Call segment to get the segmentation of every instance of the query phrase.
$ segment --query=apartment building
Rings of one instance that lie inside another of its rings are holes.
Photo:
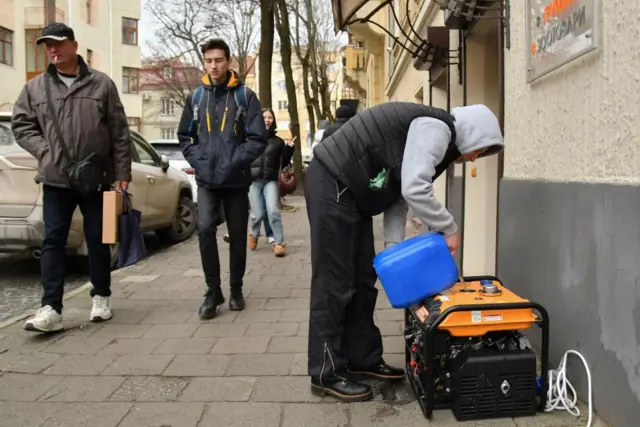
[[[383,4],[374,0],[332,0],[337,27],[347,30],[364,48],[365,65],[359,87],[369,106],[390,100],[418,102],[449,110],[457,106],[485,103],[495,112],[503,127],[506,145],[504,154],[453,167],[436,184],[438,198],[446,204],[461,228],[463,245],[458,257],[464,274],[497,274],[505,284],[523,296],[546,306],[551,318],[551,361],[556,367],[563,352],[572,347],[582,352],[592,367],[595,409],[613,426],[636,426],[640,417],[640,314],[640,263],[640,170],[637,166],[640,160],[640,56],[636,55],[637,27],[630,2],[600,2],[593,0],[528,0],[488,2],[415,0],[392,0]],[[569,375],[581,398],[587,399],[586,377],[570,368]],[[346,72],[357,77],[358,63]]]
[[[144,137],[149,140],[173,140],[177,139],[176,133],[186,96],[201,84],[201,79],[204,72],[201,68],[183,64],[178,60],[171,60],[167,61],[149,61],[143,64],[140,74],[140,82],[142,102],[142,110],[141,131]],[[248,88],[254,89],[256,75],[253,56],[248,56],[246,60],[244,82]],[[238,72],[239,66],[236,58],[232,58],[232,62],[230,68]]]
[[[275,42],[272,60],[272,106],[263,105],[263,107],[271,107],[274,111],[278,127],[278,135],[284,139],[290,139],[292,136],[289,128],[291,121],[289,114],[287,89],[280,51],[279,42]],[[296,86],[296,93],[300,128],[302,155],[309,154],[315,129],[311,129],[309,117],[304,97],[302,69],[294,53],[292,57],[293,78]],[[330,98],[330,108],[333,114],[343,96],[344,81],[343,76],[343,56],[340,49],[336,48],[335,52],[327,52],[326,56],[328,64],[328,74]],[[256,64],[256,74],[260,72],[257,62]]]
[[[139,22],[141,14],[141,0],[2,0],[0,10],[0,80],[2,87],[0,94],[0,111],[11,111],[14,102],[26,81],[44,72],[48,64],[44,45],[38,46],[35,42],[47,22],[63,22],[73,28],[79,45],[79,53],[91,67],[106,73],[116,82],[131,126],[139,130],[142,113],[142,104],[139,85],[139,70],[141,66],[141,56],[139,44]]]

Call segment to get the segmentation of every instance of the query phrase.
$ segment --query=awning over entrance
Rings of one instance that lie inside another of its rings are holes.
[[[334,18],[334,23],[337,31],[344,30],[346,26],[355,22],[362,21],[366,21],[365,17],[356,18],[356,13],[362,9],[366,5],[368,6],[367,15],[372,15],[384,6],[388,4],[391,0],[332,0],[332,7]],[[368,10],[372,8],[374,10]]]

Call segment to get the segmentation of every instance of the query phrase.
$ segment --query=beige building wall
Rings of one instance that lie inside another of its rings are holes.
[[[505,177],[565,181],[626,182],[640,183],[640,170],[637,163],[640,158],[640,123],[636,120],[640,115],[640,68],[638,64],[638,34],[637,25],[626,20],[637,10],[637,0],[598,2],[597,49],[530,84],[526,84],[526,38],[524,1],[511,2],[511,49],[505,51],[506,89],[506,133],[509,137],[505,159]]]
[[[141,15],[141,0],[93,0],[89,1],[69,0],[57,0],[56,5],[56,20],[66,23],[73,28],[79,45],[79,52],[86,60],[91,59],[91,66],[110,75],[118,87],[128,116],[132,119],[132,123],[143,115],[140,94],[122,94],[122,67],[140,68],[141,57],[139,44],[127,45],[122,43],[123,17],[139,20]],[[12,31],[12,65],[0,64],[0,80],[2,87],[0,91],[0,111],[11,111],[14,102],[27,80],[27,56],[25,30],[40,31],[45,23],[44,0],[2,0],[0,11],[0,27]],[[89,56],[88,49],[92,52]]]

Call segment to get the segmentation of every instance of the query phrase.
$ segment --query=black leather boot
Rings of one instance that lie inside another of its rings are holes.
[[[232,290],[231,293],[229,303],[229,309],[232,311],[241,311],[245,309],[245,301],[243,295],[242,290]]]
[[[331,379],[324,379],[321,381],[316,377],[311,377],[311,390],[312,394],[322,397],[329,395],[343,402],[358,402],[370,400],[373,396],[371,388],[366,384],[358,382],[353,379],[346,376],[343,378],[337,376]]]
[[[358,376],[366,377],[375,379],[388,380],[400,380],[405,378],[405,370],[396,368],[390,366],[383,361],[378,364],[374,366],[367,368],[349,368],[348,371],[351,374]]]
[[[214,292],[206,294],[204,301],[199,310],[199,316],[201,320],[209,320],[215,318],[217,315],[217,311],[218,307],[224,303],[225,299],[220,288]]]

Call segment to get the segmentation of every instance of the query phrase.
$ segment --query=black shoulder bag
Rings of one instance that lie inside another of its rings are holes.
[[[47,100],[51,118],[58,140],[68,164],[66,168],[66,172],[68,176],[70,187],[84,197],[89,196],[98,191],[103,183],[105,174],[103,160],[97,153],[92,153],[84,159],[76,162],[71,156],[67,146],[63,138],[56,112],[51,97],[50,77],[44,75]]]

